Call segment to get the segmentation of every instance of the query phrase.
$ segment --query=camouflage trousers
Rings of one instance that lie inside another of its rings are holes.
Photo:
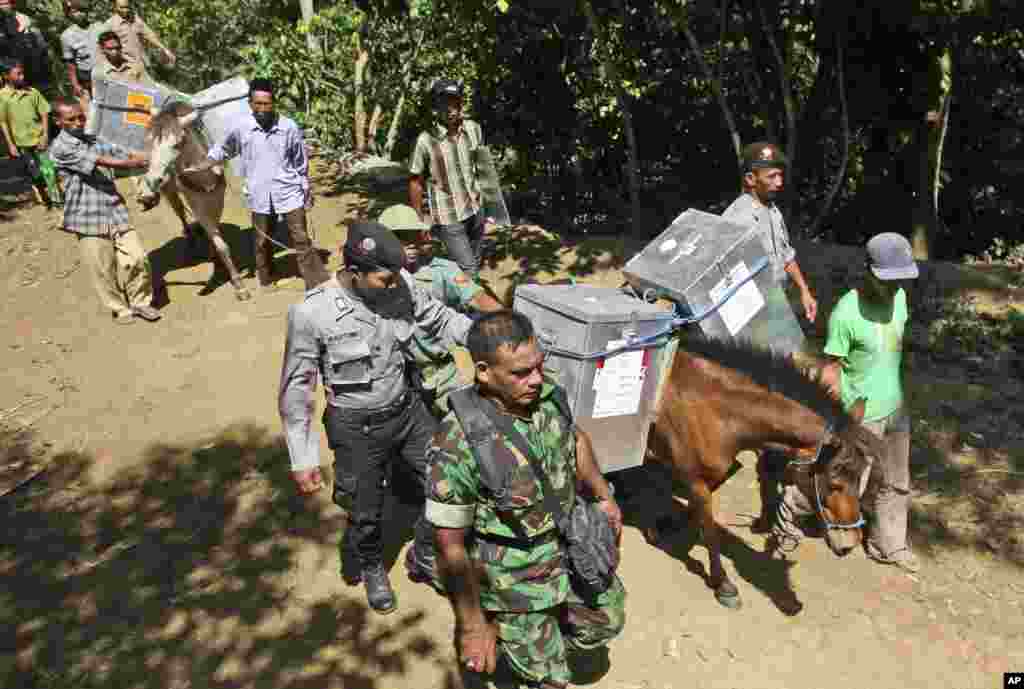
[[[566,656],[567,650],[582,651],[596,649],[606,645],[622,631],[625,623],[625,589],[617,576],[612,586],[592,603],[586,603],[572,591],[565,602],[553,608],[531,612],[511,612],[494,614],[494,622],[498,630],[499,648],[502,658],[513,672],[527,682],[520,687],[534,687],[543,682],[563,687],[570,681],[571,675]]]

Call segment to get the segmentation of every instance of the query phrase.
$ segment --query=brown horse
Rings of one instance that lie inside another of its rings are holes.
[[[720,539],[711,494],[725,482],[739,452],[770,447],[804,458],[805,471],[797,482],[825,527],[825,539],[836,556],[843,556],[861,543],[860,485],[862,476],[883,450],[879,440],[855,419],[864,408],[846,413],[818,382],[789,359],[752,346],[688,336],[682,340],[661,399],[657,419],[651,431],[648,447],[651,458],[669,467],[675,480],[690,487],[690,514],[701,527],[709,555],[711,585],[719,602],[728,607],[740,607],[740,594],[723,569],[720,556]]]

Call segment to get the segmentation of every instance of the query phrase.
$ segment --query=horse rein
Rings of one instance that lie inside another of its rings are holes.
[[[861,528],[866,523],[862,511],[859,511],[858,517],[853,523],[843,524],[831,522],[826,515],[824,505],[821,499],[819,484],[820,472],[811,471],[811,479],[814,491],[817,515],[827,530],[849,530]],[[821,457],[824,447],[834,431],[834,421],[830,420],[827,424],[812,460],[791,460],[790,464],[796,467],[812,467],[817,464]]]

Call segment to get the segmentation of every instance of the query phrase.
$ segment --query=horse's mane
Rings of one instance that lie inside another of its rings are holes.
[[[852,419],[839,402],[830,395],[824,385],[808,376],[790,357],[773,352],[744,340],[733,342],[699,336],[689,335],[681,340],[680,347],[690,353],[712,361],[747,376],[757,385],[794,401],[816,413],[832,424],[834,432],[839,432],[851,426]]]

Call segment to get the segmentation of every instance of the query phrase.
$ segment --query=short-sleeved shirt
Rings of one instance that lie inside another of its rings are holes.
[[[722,213],[722,217],[749,227],[754,227],[764,246],[772,266],[773,274],[776,282],[784,282],[788,277],[785,271],[785,265],[796,259],[796,253],[790,242],[788,231],[780,210],[775,204],[765,206],[756,200],[752,194],[743,193]]]
[[[464,220],[480,210],[479,200],[480,190],[475,159],[477,149],[484,145],[481,126],[472,120],[464,120],[460,129],[454,136],[449,136],[445,127],[439,125],[431,132],[421,132],[416,142],[409,165],[411,175],[428,175],[428,189],[433,225],[450,225]]]
[[[495,463],[508,468],[504,490],[497,496],[482,483],[479,467],[455,414],[451,412],[444,418],[432,444],[426,507],[426,520],[440,528],[472,528],[476,535],[469,546],[469,555],[480,564],[484,575],[481,584],[481,604],[484,609],[499,611],[532,611],[550,608],[565,601],[570,589],[567,564],[557,539],[537,538],[556,529],[553,517],[543,506],[543,490],[525,457],[506,438],[500,441],[495,451]],[[576,485],[576,442],[574,430],[551,397],[556,387],[547,380],[529,421],[514,416],[514,424],[543,468],[564,511],[568,513],[575,499]],[[533,540],[536,544],[522,548],[509,546],[508,539]],[[488,534],[506,541],[488,540]]]
[[[417,284],[437,300],[448,306],[461,311],[484,289],[467,276],[456,263],[450,260],[433,256],[432,261],[412,274]],[[417,336],[414,340],[418,363],[450,357],[449,349],[434,339],[428,340]]]
[[[148,59],[142,44],[143,39],[152,45],[157,46],[161,45],[159,38],[155,32],[146,24],[140,16],[135,15],[130,23],[126,21],[119,15],[113,14],[105,23],[105,29],[113,31],[119,36],[123,53],[145,66],[149,64]]]
[[[278,116],[276,124],[268,131],[264,130],[250,114],[209,151],[208,157],[217,162],[239,156],[245,183],[245,194],[248,207],[252,212],[261,214],[286,213],[304,206],[309,186],[308,174],[309,170],[302,131],[294,121],[284,116]]]
[[[36,147],[42,140],[44,119],[51,111],[50,105],[38,90],[31,87],[20,89],[5,87],[0,90],[0,121],[5,122],[10,131],[15,145],[19,147]]]
[[[908,316],[906,294],[901,288],[895,295],[891,313],[861,299],[858,290],[848,291],[838,302],[829,319],[827,340],[824,350],[826,355],[842,358],[840,388],[842,402],[848,409],[859,398],[866,398],[865,421],[877,421],[890,415],[902,406],[903,395],[900,371],[902,358],[902,343]]]
[[[127,151],[116,145],[86,142],[62,131],[49,148],[49,154],[55,165],[63,183],[65,204],[63,226],[65,230],[88,236],[104,236],[126,230],[130,227],[128,212],[124,199],[115,187],[112,171],[98,166],[96,161],[101,157],[128,158]]]
[[[116,67],[104,59],[97,61],[92,71],[92,77],[93,81],[100,79],[112,80],[131,83],[150,84],[151,81],[142,63],[130,58],[126,55],[124,60],[120,66]]]
[[[95,34],[91,32],[90,28],[85,28],[75,25],[71,25],[61,34],[60,39],[62,54],[62,58],[65,63],[72,63],[80,73],[88,74],[91,79],[92,70],[96,63],[96,54],[98,47],[94,39]]]

